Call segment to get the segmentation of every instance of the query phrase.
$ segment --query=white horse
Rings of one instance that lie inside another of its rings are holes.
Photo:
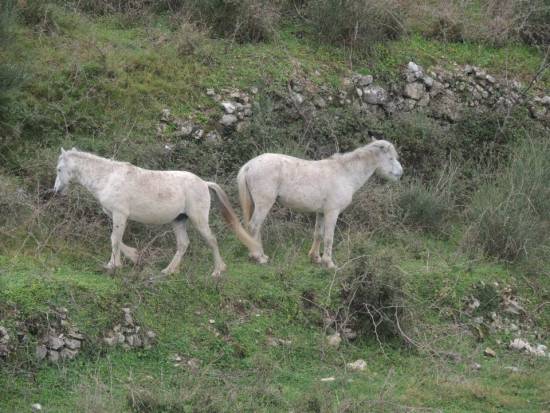
[[[227,195],[216,183],[204,181],[193,173],[182,171],[155,171],[143,169],[124,162],[118,162],[74,149],[66,151],[62,149],[58,161],[54,192],[63,192],[71,181],[77,181],[90,191],[113,221],[111,240],[112,244],[112,252],[110,260],[105,267],[110,272],[121,266],[120,252],[135,264],[139,258],[137,250],[124,244],[122,240],[126,225],[128,219],[147,224],[161,224],[172,223],[177,243],[177,252],[169,264],[162,272],[167,275],[176,271],[187,248],[189,243],[186,227],[188,217],[212,249],[215,262],[214,276],[220,276],[226,269],[226,265],[220,255],[217,242],[209,227],[210,189],[214,190],[218,198],[223,217],[242,243],[248,248],[252,256],[260,256],[261,246],[245,231],[230,204]]]
[[[313,243],[309,253],[311,260],[328,268],[336,268],[332,258],[332,249],[334,230],[338,216],[351,202],[354,194],[375,173],[389,180],[398,180],[403,172],[396,150],[392,144],[384,140],[377,140],[346,154],[336,154],[329,158],[317,161],[310,161],[279,154],[263,154],[247,162],[240,170],[237,178],[240,198],[245,224],[260,246],[260,256],[254,256],[260,262],[267,262],[268,257],[263,253],[260,230],[267,215],[277,199],[283,205],[296,210],[316,213],[316,220]],[[323,258],[320,257],[320,245],[322,237],[324,244]]]

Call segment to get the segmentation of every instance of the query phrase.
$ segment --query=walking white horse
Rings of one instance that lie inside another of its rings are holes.
[[[122,240],[126,225],[128,219],[147,224],[161,224],[172,223],[177,243],[177,251],[170,263],[162,272],[167,275],[176,271],[189,244],[186,228],[186,222],[188,217],[213,250],[215,265],[213,276],[220,276],[227,268],[220,254],[217,242],[209,227],[210,189],[214,190],[218,198],[223,217],[242,243],[249,249],[251,256],[260,256],[261,246],[245,231],[230,204],[227,195],[216,183],[204,181],[193,173],[182,171],[155,171],[139,168],[128,163],[111,160],[74,149],[66,151],[62,149],[57,163],[57,174],[54,190],[62,193],[71,181],[77,181],[90,191],[113,221],[113,226],[111,238],[112,246],[111,259],[105,267],[110,272],[121,266],[120,252],[135,264],[139,258],[137,250],[124,244]]]
[[[262,225],[269,211],[278,199],[283,206],[302,211],[316,213],[316,220],[313,243],[309,255],[313,262],[321,264],[328,268],[336,268],[332,258],[332,249],[334,230],[338,216],[351,202],[354,194],[375,173],[389,180],[398,180],[404,172],[393,144],[384,140],[377,140],[346,154],[336,154],[329,158],[317,161],[310,161],[279,154],[263,154],[247,162],[240,170],[237,178],[240,198],[245,224],[260,246],[260,256],[254,256],[260,262],[267,262],[268,257],[264,254],[260,234]],[[320,257],[321,238],[324,243],[324,257]]]

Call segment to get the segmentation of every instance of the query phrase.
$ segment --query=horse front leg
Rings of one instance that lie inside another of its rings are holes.
[[[320,264],[321,262],[320,250],[321,240],[323,236],[324,229],[323,218],[321,213],[316,213],[316,218],[314,234],[313,243],[311,248],[308,254],[310,258],[313,263]]]
[[[117,268],[121,266],[121,262],[120,258],[122,239],[126,227],[127,219],[127,215],[117,212],[113,212],[112,217],[113,227],[111,236],[112,252],[110,260],[105,267],[106,270],[110,272],[114,272]]]
[[[333,269],[337,267],[332,260],[332,249],[334,233],[339,211],[332,210],[330,211],[325,211],[324,216],[324,249],[323,256],[321,260],[322,265],[329,269]]]

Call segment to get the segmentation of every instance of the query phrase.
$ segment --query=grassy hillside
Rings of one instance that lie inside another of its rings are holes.
[[[128,1],[129,9],[117,10],[112,2],[35,2],[2,2],[3,40],[0,46],[0,205],[6,213],[0,218],[0,323],[10,334],[10,354],[0,360],[0,412],[26,411],[39,402],[46,412],[308,411],[353,411],[536,412],[549,411],[550,359],[508,348],[518,336],[534,344],[550,344],[548,202],[548,129],[520,106],[504,114],[473,111],[455,124],[445,124],[422,112],[393,117],[368,116],[348,107],[330,106],[310,118],[288,104],[289,85],[294,78],[335,94],[353,73],[369,74],[388,88],[401,80],[403,68],[410,60],[428,67],[472,64],[498,77],[514,79],[530,87],[525,93],[543,94],[550,84],[544,46],[510,32],[502,43],[463,31],[458,42],[421,29],[412,10],[400,23],[407,30],[365,44],[372,32],[359,30],[354,42],[319,31],[324,17],[313,13],[308,3],[322,7],[331,2],[313,1],[274,10],[277,20],[260,20],[268,30],[239,31],[215,21],[180,12],[178,0],[145,10]],[[143,265],[127,266],[111,278],[100,269],[110,254],[110,224],[97,203],[82,188],[72,188],[67,197],[53,197],[47,191],[53,184],[59,147],[75,147],[149,168],[189,170],[221,183],[236,203],[234,178],[239,166],[251,157],[269,150],[316,158],[367,142],[372,130],[394,141],[403,155],[407,177],[399,184],[371,181],[342,216],[336,232],[334,257],[339,269],[331,272],[310,264],[307,255],[313,232],[313,218],[276,207],[267,222],[263,237],[270,263],[262,267],[249,261],[245,250],[224,226],[214,205],[210,217],[229,271],[220,281],[209,278],[214,260],[195,230],[190,231],[191,244],[178,274],[163,279],[159,274],[176,249],[170,229],[130,223],[125,240],[143,251]],[[157,132],[162,109],[207,128],[216,127],[221,111],[206,89],[233,88],[248,91],[258,87],[251,124],[214,144]],[[54,363],[35,359],[36,346],[49,328],[58,328],[60,307],[85,338],[77,358]],[[151,349],[110,347],[103,339],[122,319],[124,307],[130,308],[138,325],[157,334]],[[352,371],[346,364],[361,358],[367,362],[365,371]],[[327,338],[338,331],[344,338],[338,347],[331,346]],[[225,6],[225,23],[232,23],[232,8]],[[472,14],[479,11],[484,2],[472,2]],[[250,41],[249,34],[262,34],[259,42]],[[496,352],[495,358],[484,354],[488,347]]]

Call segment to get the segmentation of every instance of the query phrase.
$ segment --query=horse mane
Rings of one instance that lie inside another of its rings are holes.
[[[344,163],[352,162],[359,159],[363,158],[369,153],[372,146],[374,142],[355,149],[355,150],[343,153],[336,153],[330,156],[328,159],[335,160]]]
[[[112,164],[127,165],[132,165],[128,162],[115,160],[103,157],[87,152],[81,151],[75,148],[72,149],[67,151],[66,150],[66,154],[70,154],[71,156],[75,156],[81,159],[89,160],[99,162],[107,162]]]

